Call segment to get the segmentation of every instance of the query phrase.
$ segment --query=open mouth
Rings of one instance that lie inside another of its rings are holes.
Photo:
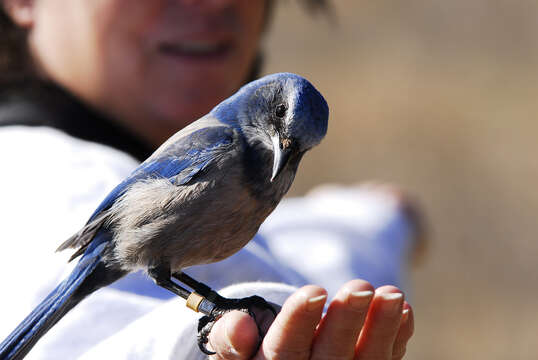
[[[161,43],[158,50],[165,55],[172,56],[184,59],[201,60],[215,60],[226,56],[232,49],[231,43],[226,43],[222,42],[218,43],[212,42],[184,42],[180,43]]]

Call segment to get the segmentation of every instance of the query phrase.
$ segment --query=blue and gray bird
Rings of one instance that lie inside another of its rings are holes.
[[[119,279],[128,273],[142,269],[159,285],[187,299],[189,306],[207,315],[200,329],[217,318],[218,314],[231,308],[248,308],[250,301],[259,302],[261,298],[225,299],[181,271],[188,266],[210,263],[224,259],[239,250],[251,240],[264,220],[274,209],[290,187],[302,156],[325,137],[328,124],[328,106],[321,94],[305,78],[289,73],[269,75],[246,85],[235,94],[215,107],[211,112],[172,136],[110,193],[97,208],[83,228],[60,246],[58,250],[77,249],[71,259],[81,257],[72,273],[52,291],[0,345],[0,360],[22,359],[40,338],[70,310],[89,294]],[[203,351],[206,334],[198,340]],[[195,291],[190,291],[171,279],[177,280]]]

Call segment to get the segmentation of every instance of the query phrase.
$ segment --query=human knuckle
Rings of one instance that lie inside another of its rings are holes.
[[[263,351],[264,355],[263,359],[280,360],[305,360],[310,359],[310,350],[288,349],[272,349]]]

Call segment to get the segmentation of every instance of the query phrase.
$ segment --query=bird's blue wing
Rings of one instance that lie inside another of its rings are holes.
[[[143,177],[158,177],[167,178],[175,184],[180,185],[186,184],[196,175],[222,154],[228,150],[233,142],[233,130],[228,127],[223,126],[206,128],[194,132],[182,139],[173,143],[155,159],[151,158],[140,166],[140,170],[143,174]]]
[[[98,207],[90,219],[91,222],[99,213],[108,208],[128,189],[130,185],[137,181],[150,178],[166,178],[177,185],[183,185],[187,183],[197,174],[205,168],[215,159],[221,154],[227,150],[233,142],[233,131],[230,127],[224,126],[211,127],[203,128],[181,138],[169,145],[156,156],[151,157],[134,170],[132,174],[113,189]]]
[[[107,217],[106,210],[110,208],[118,198],[122,196],[132,184],[138,181],[153,178],[165,178],[170,180],[173,184],[180,185],[186,184],[222,154],[228,150],[233,143],[234,136],[232,128],[225,126],[214,126],[200,129],[178,139],[159,150],[138,167],[124,180],[112,190],[96,209],[90,218],[85,227],[62,244],[57,250],[58,252],[67,248],[78,248],[78,252],[73,253],[72,260],[84,252],[97,232],[105,222]]]

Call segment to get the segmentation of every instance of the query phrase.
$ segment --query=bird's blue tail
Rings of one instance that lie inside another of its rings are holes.
[[[121,271],[116,271],[106,267],[102,261],[100,255],[96,256],[87,252],[81,259],[71,274],[50,293],[18,326],[0,345],[0,360],[13,360],[22,359],[28,353],[38,340],[70,310],[89,294],[98,289],[109,284],[124,275]]]

